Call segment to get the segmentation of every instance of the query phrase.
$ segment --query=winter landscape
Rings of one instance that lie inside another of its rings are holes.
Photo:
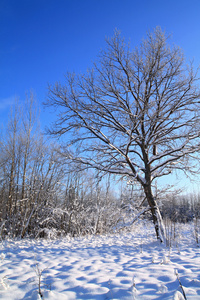
[[[1,83],[0,106],[0,299],[7,300],[101,300],[143,300],[148,299],[195,300],[200,298],[200,124],[199,27],[199,1],[193,1],[191,6],[185,1],[142,1],[122,0],[80,1],[2,0],[0,4]]]
[[[0,278],[1,282],[0,299],[28,299],[32,300],[41,299],[61,300],[68,299],[158,299],[193,299],[200,299],[200,249],[195,240],[193,224],[183,225],[177,225],[176,239],[171,241],[171,247],[164,246],[156,242],[151,223],[140,222],[128,233],[98,236],[89,236],[77,238],[67,238],[51,240],[6,240],[1,243],[1,261]]]

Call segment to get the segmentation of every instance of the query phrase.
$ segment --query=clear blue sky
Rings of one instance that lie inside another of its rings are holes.
[[[5,123],[7,118],[10,105],[15,97],[19,97],[23,101],[26,92],[33,89],[40,104],[44,101],[47,93],[47,84],[63,80],[63,76],[67,71],[84,72],[96,58],[100,49],[105,46],[105,36],[112,36],[115,28],[120,29],[124,37],[130,38],[133,45],[137,45],[147,32],[158,25],[168,33],[172,35],[172,41],[183,49],[187,58],[194,59],[196,66],[200,64],[200,0],[133,0],[8,0],[0,0],[0,100],[0,124]],[[47,124],[52,115],[42,112],[42,123]]]
[[[147,30],[151,30],[158,25],[168,33],[172,33],[173,41],[183,49],[187,57],[194,58],[196,65],[200,64],[200,0],[170,0],[166,1],[158,0],[67,0],[0,0],[0,86],[0,117],[5,117],[9,106],[15,96],[23,100],[26,91],[33,89],[37,95],[38,101],[42,103],[46,96],[48,83],[63,80],[63,75],[68,71],[84,72],[96,58],[100,49],[105,46],[105,36],[112,36],[114,29],[118,28],[122,31],[122,35],[131,39],[133,45],[138,44],[145,35]]]

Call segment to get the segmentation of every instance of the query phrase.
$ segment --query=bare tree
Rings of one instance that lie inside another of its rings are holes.
[[[26,109],[23,116],[22,126],[23,132],[22,138],[23,150],[23,156],[22,185],[21,198],[23,199],[25,198],[26,180],[26,176],[28,164],[29,157],[31,153],[31,151],[33,147],[31,147],[31,138],[33,134],[32,131],[34,130],[37,112],[36,108],[36,104],[35,102],[33,93],[31,92],[29,97],[27,96],[25,105]]]
[[[131,50],[121,37],[119,32],[115,32],[114,38],[107,39],[107,48],[101,52],[99,61],[94,65],[93,69],[82,75],[68,74],[64,85],[58,83],[49,88],[49,96],[46,104],[60,109],[57,121],[49,132],[55,135],[60,136],[66,133],[71,132],[65,154],[73,162],[80,163],[80,167],[94,168],[104,173],[110,173],[127,177],[129,181],[138,182],[142,187],[149,205],[155,228],[157,238],[162,242],[166,238],[159,209],[153,192],[153,182],[156,178],[170,174],[175,169],[179,169],[185,172],[193,170],[189,158],[193,155],[193,160],[200,146],[199,139],[200,132],[199,121],[199,105],[200,93],[196,84],[198,75],[194,72],[193,65],[187,66],[181,50],[177,46],[170,47],[168,39],[160,28],[156,28],[152,33],[148,33],[146,38],[137,49]]]
[[[21,236],[22,238],[27,234],[35,236],[40,229],[44,227],[42,222],[51,217],[52,211],[62,200],[62,191],[58,182],[63,180],[64,176],[64,168],[60,158],[57,152],[56,145],[46,141],[40,131],[37,118],[37,107],[32,92],[27,98],[24,106],[20,106],[18,101],[13,107],[8,126],[2,133],[0,140],[0,235]]]

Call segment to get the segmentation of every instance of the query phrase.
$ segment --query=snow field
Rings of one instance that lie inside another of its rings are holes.
[[[179,247],[166,248],[155,241],[154,232],[152,226],[136,226],[131,233],[102,236],[90,236],[79,238],[65,238],[58,240],[8,240],[1,243],[0,286],[0,299],[28,299],[32,300],[39,299],[61,300],[88,299],[184,299],[176,274],[176,270],[183,286],[187,299],[200,299],[200,249],[196,246],[192,233],[192,227],[187,225],[182,227],[182,238],[180,237]],[[42,299],[38,292],[39,285],[39,275],[40,273]]]

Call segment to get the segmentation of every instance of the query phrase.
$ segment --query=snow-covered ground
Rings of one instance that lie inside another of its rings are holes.
[[[0,299],[41,299],[38,293],[40,280],[42,299],[58,300],[75,299],[177,299],[184,299],[176,272],[181,282],[187,299],[200,299],[200,248],[198,248],[192,235],[193,231],[191,226],[181,226],[180,230],[182,234],[171,249],[158,245],[155,239],[152,226],[148,224],[144,226],[136,226],[131,233],[102,236],[89,236],[81,238],[65,238],[58,240],[31,240],[27,239],[19,241],[8,240],[1,243],[0,251],[1,255],[0,276]]]

